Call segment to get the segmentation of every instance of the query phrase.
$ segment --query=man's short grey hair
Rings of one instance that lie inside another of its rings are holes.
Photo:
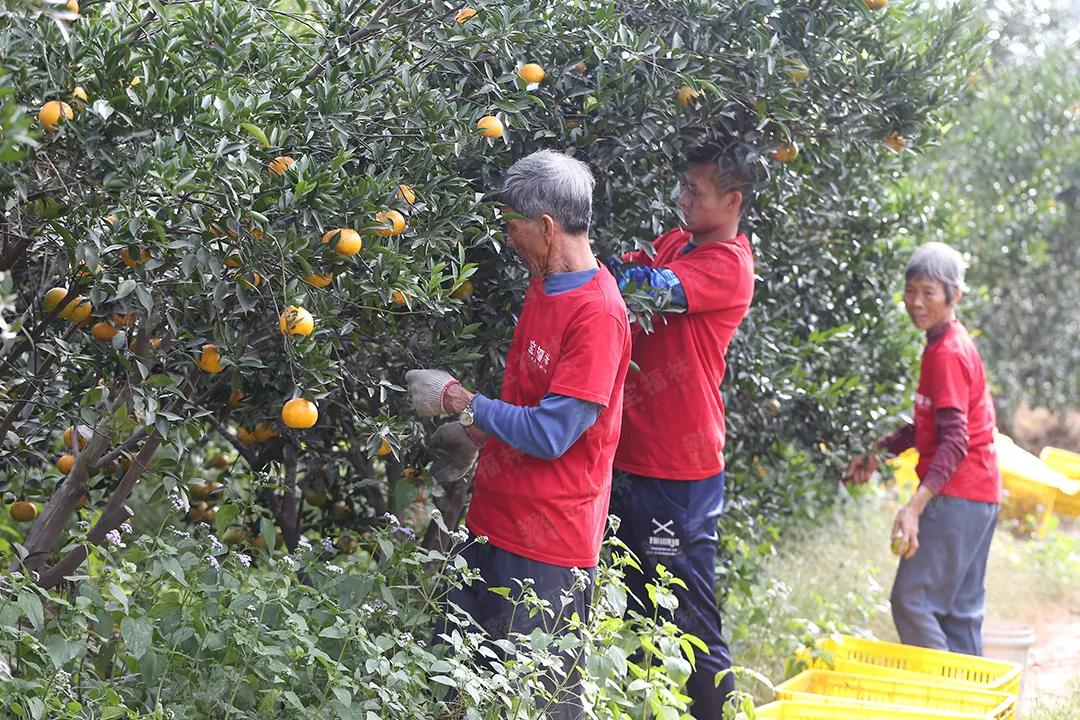
[[[587,165],[580,161],[561,153],[550,150],[541,150],[516,161],[507,172],[499,200],[513,211],[530,219],[538,219],[545,214],[550,215],[568,235],[588,232],[592,213],[592,196],[595,180]]]
[[[913,254],[908,263],[905,273],[905,280],[909,281],[916,278],[924,278],[941,282],[944,287],[947,301],[951,303],[959,291],[967,289],[964,281],[965,273],[965,263],[961,254],[953,248],[941,242],[929,242],[919,247]]]

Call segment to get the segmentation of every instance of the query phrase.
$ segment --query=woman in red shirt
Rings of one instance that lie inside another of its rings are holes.
[[[985,571],[1000,500],[1000,477],[993,443],[995,416],[982,360],[966,328],[956,319],[956,308],[964,288],[964,264],[959,252],[941,243],[927,243],[914,252],[905,274],[904,306],[916,326],[926,332],[927,342],[922,358],[918,390],[915,396],[915,421],[878,440],[878,448],[894,455],[915,446],[920,456],[917,472],[921,482],[916,494],[898,513],[893,526],[894,548],[902,557],[891,595],[893,617],[902,643],[977,655],[982,653],[981,629],[985,602]],[[855,457],[845,476],[845,482],[865,483],[878,465],[876,456]]]

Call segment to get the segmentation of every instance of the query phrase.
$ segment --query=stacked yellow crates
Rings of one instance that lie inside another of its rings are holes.
[[[1073,518],[1080,518],[1080,453],[1049,446],[1040,452],[1040,459],[1048,466],[1062,475],[1071,482],[1067,486],[1058,488],[1054,505],[1055,511],[1062,515]]]
[[[1014,663],[848,636],[838,635],[820,641],[814,666],[776,687],[777,701],[756,709],[756,717],[768,720],[948,720],[1015,720],[1022,667]]]

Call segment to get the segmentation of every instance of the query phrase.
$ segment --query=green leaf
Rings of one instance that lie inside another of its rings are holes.
[[[28,588],[24,588],[19,592],[18,603],[27,618],[35,629],[41,629],[44,623],[43,608],[42,603],[38,595]]]
[[[148,619],[144,617],[140,618],[124,617],[120,624],[120,632],[130,654],[137,660],[143,657],[150,648],[153,634],[153,629]]]
[[[242,128],[254,137],[265,148],[269,147],[270,144],[266,135],[259,127],[251,123],[241,123],[240,126]]]

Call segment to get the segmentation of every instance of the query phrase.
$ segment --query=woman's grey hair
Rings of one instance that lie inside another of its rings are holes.
[[[516,161],[507,172],[500,198],[501,202],[515,212],[530,219],[538,219],[545,214],[550,215],[568,235],[588,232],[591,220],[592,206],[592,195],[595,183],[593,175],[584,163],[561,153],[550,150],[541,150]]]
[[[919,247],[913,254],[908,263],[905,273],[905,280],[909,281],[916,278],[924,278],[941,282],[944,287],[947,301],[951,303],[959,291],[967,289],[964,282],[965,270],[965,263],[961,254],[953,248],[941,242],[929,242]]]

